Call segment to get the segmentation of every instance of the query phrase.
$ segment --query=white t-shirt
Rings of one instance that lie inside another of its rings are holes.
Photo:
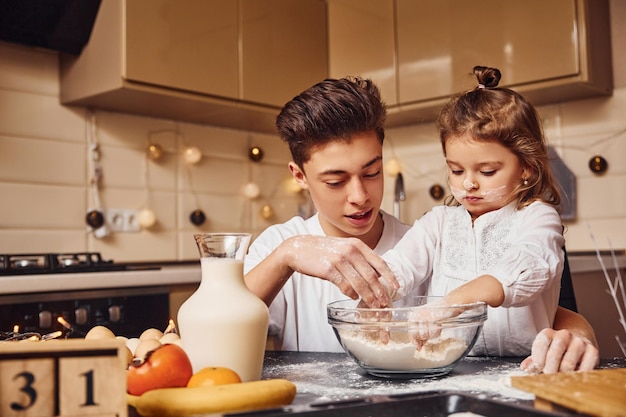
[[[269,333],[276,338],[276,349],[294,351],[344,352],[327,319],[326,307],[331,302],[348,298],[333,283],[296,272],[287,281],[270,306],[270,320]],[[256,238],[250,247],[244,262],[244,273],[248,272],[264,259],[282,242],[288,238],[297,235],[324,235],[317,214],[306,220],[297,216],[284,223],[270,226]],[[384,224],[383,233],[374,251],[380,255],[392,248],[410,227],[400,222],[394,217],[381,211]]]
[[[429,281],[428,291],[430,295],[442,296],[463,284],[481,275],[488,274],[499,280],[504,288],[505,298],[502,307],[488,309],[488,318],[472,351],[471,355],[524,356],[530,354],[531,345],[540,329],[552,326],[559,299],[560,283],[564,260],[562,226],[559,214],[552,206],[539,202],[535,202],[518,211],[514,203],[495,211],[484,214],[475,220],[473,224],[469,214],[464,207],[439,206],[434,208],[415,223],[395,247],[383,256],[401,284],[401,293],[410,292],[415,285]]]

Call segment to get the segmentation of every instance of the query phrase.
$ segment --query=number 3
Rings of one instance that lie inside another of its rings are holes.
[[[37,394],[36,390],[32,386],[35,379],[33,374],[29,372],[21,372],[13,378],[15,380],[21,377],[24,378],[25,382],[24,386],[19,390],[24,393],[25,393],[28,398],[27,404],[23,405],[16,402],[12,402],[10,406],[12,410],[18,411],[22,411],[27,409],[33,406],[37,399]]]

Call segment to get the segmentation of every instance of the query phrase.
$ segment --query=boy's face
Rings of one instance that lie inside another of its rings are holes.
[[[367,243],[376,245],[382,230],[382,222],[378,216],[383,194],[383,174],[382,145],[373,131],[353,136],[350,142],[334,141],[312,150],[310,159],[303,165],[304,173],[294,163],[290,163],[289,167],[296,181],[305,189],[309,190],[312,200],[319,214],[320,223],[327,235],[338,237],[359,237]]]

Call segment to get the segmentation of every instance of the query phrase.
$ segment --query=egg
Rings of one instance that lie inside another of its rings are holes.
[[[162,344],[167,344],[180,339],[180,337],[178,334],[174,333],[167,333],[163,335],[159,340]]]
[[[138,338],[130,338],[126,341],[126,345],[127,347],[132,353],[134,356],[137,347],[140,343],[142,341]]]
[[[85,336],[85,339],[91,340],[114,339],[117,337],[111,330],[104,326],[98,325],[90,329]]]
[[[124,348],[126,352],[126,368],[128,367],[134,358],[134,355],[132,351],[126,346]]]
[[[134,358],[145,358],[146,354],[162,346],[162,344],[158,341],[160,340],[152,339],[141,340],[134,353]]]
[[[153,339],[158,340],[163,336],[163,332],[161,330],[154,328],[148,328],[141,334],[139,338],[141,341],[149,339]]]

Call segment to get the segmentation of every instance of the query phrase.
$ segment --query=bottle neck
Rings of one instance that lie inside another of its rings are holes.
[[[200,286],[221,287],[227,286],[232,287],[244,287],[246,288],[243,276],[243,261],[241,260],[226,258],[201,258],[201,267],[202,277]]]

